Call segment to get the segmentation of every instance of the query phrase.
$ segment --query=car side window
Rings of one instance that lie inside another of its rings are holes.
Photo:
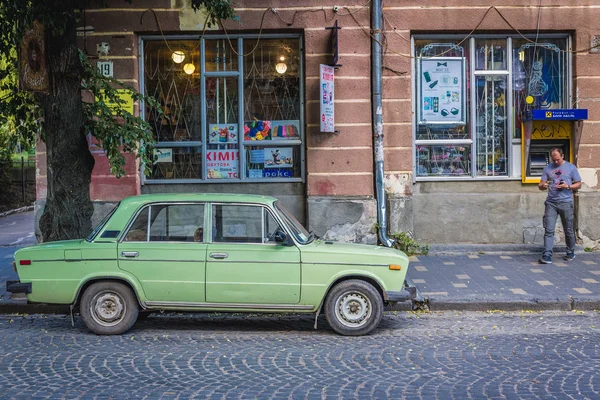
[[[214,204],[212,210],[213,242],[220,243],[263,243],[263,207],[250,205],[222,204]]]
[[[271,213],[264,209],[265,225],[265,230],[264,243],[275,243],[275,235],[279,232],[284,232],[280,225],[275,219]]]
[[[127,242],[134,241],[138,242],[143,241],[147,241],[147,235],[148,217],[149,207],[145,207],[138,215],[123,240]]]
[[[200,242],[204,242],[204,204],[161,204],[159,205],[152,205],[150,209],[150,241]]]

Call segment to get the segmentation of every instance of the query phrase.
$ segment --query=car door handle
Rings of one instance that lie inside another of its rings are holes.
[[[226,253],[210,253],[209,256],[214,259],[224,259],[228,257],[228,254]]]
[[[140,252],[134,251],[122,251],[121,254],[121,256],[130,258],[137,257],[138,257],[139,253]]]

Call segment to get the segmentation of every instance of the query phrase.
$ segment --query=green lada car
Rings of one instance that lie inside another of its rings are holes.
[[[40,244],[18,250],[13,261],[20,280],[7,283],[7,291],[27,293],[28,302],[70,305],[79,312],[86,326],[97,334],[122,334],[132,327],[136,320],[158,310],[237,312],[324,313],[333,330],[344,335],[363,335],[373,330],[381,320],[384,306],[415,298],[418,294],[416,288],[405,281],[409,260],[403,252],[385,247],[325,241],[308,232],[275,198],[254,195],[206,194],[151,194],[123,199],[105,218],[86,239],[61,241]]]

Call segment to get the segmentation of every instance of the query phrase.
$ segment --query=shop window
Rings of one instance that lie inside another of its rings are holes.
[[[152,125],[157,142],[151,175],[145,182],[167,183],[173,181],[200,182],[277,181],[299,181],[303,179],[304,138],[301,104],[302,89],[301,74],[300,37],[294,36],[278,37],[264,35],[254,38],[249,36],[208,38],[201,40],[169,40],[149,38],[144,41],[144,90],[159,100],[164,107],[163,117],[147,109],[145,117]]]
[[[417,180],[468,178],[480,179],[520,177],[521,171],[512,167],[520,164],[521,121],[524,113],[533,108],[568,108],[569,95],[567,37],[544,38],[540,35],[537,41],[511,37],[439,39],[414,38],[416,99],[415,148],[415,175]]]

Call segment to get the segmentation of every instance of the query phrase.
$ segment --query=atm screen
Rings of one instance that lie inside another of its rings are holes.
[[[533,166],[543,166],[545,167],[548,163],[548,154],[546,153],[531,153],[530,158],[530,165]]]

